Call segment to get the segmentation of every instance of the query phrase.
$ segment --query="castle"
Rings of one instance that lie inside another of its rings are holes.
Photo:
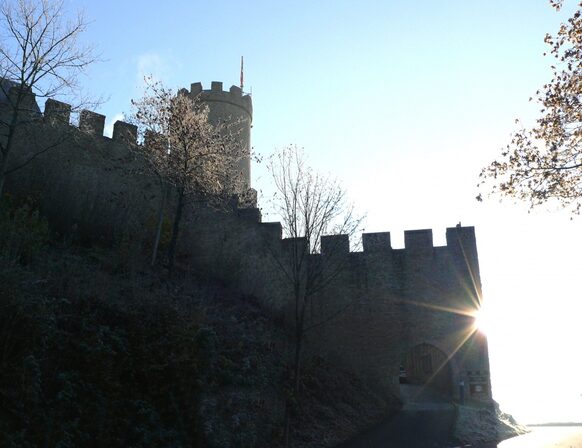
[[[341,258],[343,269],[318,296],[310,318],[322,321],[334,316],[330,323],[318,327],[311,345],[320,353],[358,373],[363,379],[398,394],[403,381],[437,390],[451,399],[465,398],[489,403],[491,399],[487,338],[475,330],[471,313],[477,311],[481,298],[481,286],[474,228],[457,226],[446,230],[446,246],[434,247],[431,229],[405,231],[405,249],[392,249],[389,233],[363,233],[363,252],[350,252],[348,236],[344,235],[327,236],[321,240],[321,253],[310,255],[316,263],[326,263],[333,257]],[[6,190],[15,197],[34,197],[42,211],[55,227],[84,239],[112,242],[130,234],[134,240],[151,240],[161,192],[155,180],[143,174],[143,163],[131,148],[137,144],[137,128],[129,123],[115,122],[111,138],[103,136],[105,116],[89,111],[81,111],[78,128],[70,124],[70,105],[49,99],[43,111],[31,108],[30,122],[18,128],[12,166],[23,164],[43,148],[52,147],[6,178]],[[234,207],[229,211],[219,211],[203,206],[189,207],[185,212],[177,257],[184,269],[196,270],[238,288],[242,293],[255,295],[270,311],[284,315],[290,304],[290,298],[273,257],[282,257],[291,245],[303,245],[306,241],[283,239],[281,223],[263,223],[260,211],[253,203]],[[211,121],[237,121],[247,154],[240,166],[247,187],[251,188],[249,156],[252,102],[237,86],[223,92],[222,83],[214,82],[208,91],[198,82],[182,93],[201,98],[209,107]],[[8,105],[0,100],[0,113],[9,113]]]

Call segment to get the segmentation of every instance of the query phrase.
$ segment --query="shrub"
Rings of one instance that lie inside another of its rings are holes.
[[[29,201],[19,205],[15,205],[9,200],[0,201],[0,257],[9,262],[25,264],[30,262],[45,246],[49,238],[49,227],[45,218],[40,215],[38,210],[34,208],[33,204]]]

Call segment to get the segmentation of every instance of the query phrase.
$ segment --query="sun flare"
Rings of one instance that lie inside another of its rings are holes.
[[[481,308],[473,314],[474,320],[473,325],[475,329],[487,335],[487,331],[491,328],[491,321],[490,316],[486,309],[487,308]]]

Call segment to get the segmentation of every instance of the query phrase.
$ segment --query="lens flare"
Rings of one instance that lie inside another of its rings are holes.
[[[482,333],[486,334],[491,327],[491,323],[490,314],[488,313],[486,308],[482,307],[474,313],[473,318],[474,316],[474,324],[473,322],[474,329],[479,331]]]

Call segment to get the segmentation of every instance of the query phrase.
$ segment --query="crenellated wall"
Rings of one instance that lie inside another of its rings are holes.
[[[475,398],[490,400],[489,368],[486,338],[474,332],[472,313],[476,313],[481,301],[481,287],[474,227],[453,227],[446,230],[446,246],[433,246],[432,229],[405,231],[405,249],[392,249],[389,232],[362,234],[363,252],[350,252],[348,235],[323,236],[321,243],[321,253],[310,255],[312,263],[337,273],[325,288],[313,298],[309,306],[308,327],[315,325],[308,335],[315,353],[324,353],[392,391],[398,392],[401,361],[418,346],[427,344],[437,348],[442,358],[448,360],[451,393],[458,398],[458,384],[463,379],[469,388],[478,377],[485,394]],[[189,230],[199,236],[194,252],[208,254],[197,266],[201,269],[215,268],[217,276],[228,275],[228,280],[247,292],[261,298],[276,311],[292,314],[288,308],[292,303],[288,284],[277,266],[276,259],[283,260],[294,250],[301,253],[308,247],[305,238],[283,239],[280,223],[262,223],[259,211],[251,209],[221,220],[221,224],[211,229],[193,225]]]
[[[326,286],[310,300],[308,326],[314,326],[307,336],[313,349],[359,372],[361,376],[394,391],[398,389],[399,368],[405,357],[420,344],[433,346],[449,358],[452,385],[464,380],[470,383],[476,372],[485,377],[486,392],[490,398],[489,370],[486,339],[472,332],[472,318],[467,316],[479,306],[482,292],[474,227],[454,227],[446,229],[446,246],[434,246],[432,230],[411,230],[404,233],[405,249],[393,249],[389,232],[362,234],[362,252],[350,252],[348,235],[323,236],[320,254],[310,254],[310,263],[335,273]],[[105,116],[91,111],[81,111],[78,127],[69,125],[71,106],[49,99],[43,115],[18,131],[12,166],[20,164],[45,147],[52,147],[7,179],[6,190],[15,196],[32,197],[57,228],[82,240],[109,243],[129,238],[146,249],[153,237],[161,199],[161,191],[156,179],[146,175],[145,163],[134,149],[137,144],[137,129],[132,124],[115,122],[112,138],[103,136]],[[235,200],[228,209],[217,210],[200,204],[190,205],[185,211],[177,258],[180,267],[227,282],[247,294],[253,294],[275,313],[288,317],[292,303],[289,287],[279,265],[293,248],[305,251],[306,239],[284,239],[281,223],[264,223],[258,208],[239,207]],[[192,85],[190,93],[240,109],[249,116],[252,112],[251,99],[235,87],[223,93],[221,83],[213,83],[209,92],[198,83]],[[170,200],[167,213],[172,213],[173,204]]]
[[[149,223],[155,214],[156,205],[160,200],[160,190],[155,180],[143,174],[147,170],[144,162],[138,158],[133,150],[137,143],[137,130],[134,125],[119,121],[115,123],[112,138],[103,135],[105,116],[91,111],[81,111],[78,126],[70,125],[71,105],[50,99],[46,101],[44,113],[31,123],[18,127],[13,150],[8,169],[21,165],[34,156],[30,163],[6,177],[6,188],[9,193],[17,196],[30,197],[36,200],[44,213],[50,218],[54,225],[65,233],[73,231],[79,239],[93,238],[105,241],[111,241],[126,232],[139,220]]]
[[[235,107],[243,109],[250,118],[252,118],[253,111],[252,106],[252,100],[249,94],[244,94],[240,88],[240,87],[232,85],[228,91],[223,91],[223,82],[212,81],[210,89],[203,90],[202,83],[198,82],[191,84],[190,90],[189,94],[193,97],[200,96],[204,102],[213,102],[228,103]]]
[[[43,116],[45,122],[55,126],[66,126],[70,124],[71,105],[52,99],[47,99]],[[105,116],[95,112],[87,110],[82,110],[79,115],[79,130],[84,133],[92,136],[108,138],[104,136]],[[134,145],[137,144],[137,126],[119,120],[114,123],[112,140],[126,143]]]

